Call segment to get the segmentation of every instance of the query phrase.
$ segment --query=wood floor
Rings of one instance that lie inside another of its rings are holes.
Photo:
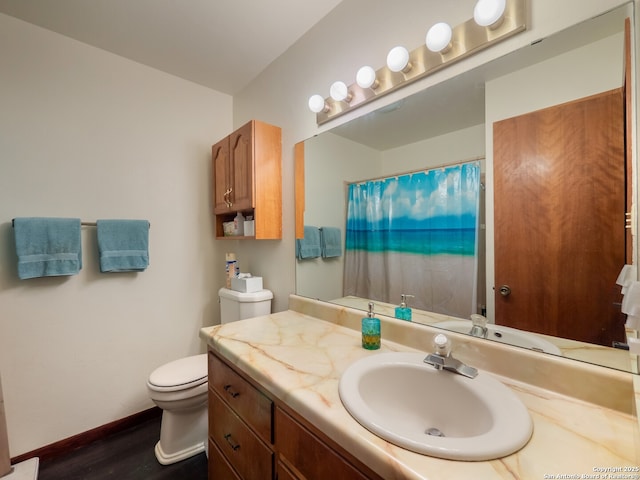
[[[154,447],[159,438],[160,428],[160,417],[151,419],[71,452],[50,460],[41,460],[38,480],[100,480],[107,479],[130,480],[207,480],[207,460],[204,453],[169,466],[160,465],[155,458]]]

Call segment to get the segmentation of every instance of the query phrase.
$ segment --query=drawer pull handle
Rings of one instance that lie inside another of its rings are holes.
[[[232,385],[229,384],[224,386],[224,390],[233,398],[239,397],[240,393],[236,392],[232,389]]]
[[[234,442],[232,438],[231,439],[231,434],[226,434],[225,433],[224,438],[232,449],[233,451],[237,451],[240,447],[240,445]]]

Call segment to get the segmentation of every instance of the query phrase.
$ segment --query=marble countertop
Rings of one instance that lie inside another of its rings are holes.
[[[638,466],[637,440],[638,428],[637,418],[629,413],[591,403],[503,376],[494,375],[512,389],[529,409],[534,425],[533,436],[527,445],[518,452],[497,460],[478,462],[450,461],[414,453],[391,444],[371,433],[350,416],[341,403],[338,392],[338,385],[341,374],[353,361],[368,355],[391,351],[415,351],[411,347],[384,339],[384,329],[381,349],[373,352],[360,348],[360,332],[342,325],[290,310],[270,315],[202,329],[200,334],[210,347],[246,373],[275,397],[293,409],[384,478],[403,479],[534,479],[557,478],[596,478],[599,469],[610,469],[598,478],[617,478],[610,475],[632,475],[618,478],[640,478],[640,472],[624,472],[612,473],[612,469]],[[635,382],[634,376],[629,374],[629,383]]]

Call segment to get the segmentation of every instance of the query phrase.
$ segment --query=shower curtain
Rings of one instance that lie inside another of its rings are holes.
[[[480,177],[479,161],[384,179],[349,185],[346,230],[345,253],[344,294],[395,304],[400,304],[402,293],[415,296],[407,303],[411,307],[464,318],[477,311],[477,256]]]

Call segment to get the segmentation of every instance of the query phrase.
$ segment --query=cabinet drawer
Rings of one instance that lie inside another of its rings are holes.
[[[220,395],[244,421],[248,423],[265,442],[273,443],[272,428],[272,422],[273,402],[255,388],[219,359],[210,353],[209,358],[209,386]]]
[[[368,478],[359,471],[302,425],[277,407],[275,414],[275,441],[280,455],[287,464],[294,465],[296,470],[308,480],[334,479],[347,480],[363,480]]]
[[[209,446],[208,459],[208,478],[218,480],[242,480],[237,475],[219,450],[215,443],[210,439],[208,439]]]
[[[281,462],[278,462],[277,467],[277,480],[298,480],[296,476]]]
[[[262,442],[215,392],[209,389],[209,435],[229,462],[242,478],[246,480],[263,480],[273,478],[273,452]]]

